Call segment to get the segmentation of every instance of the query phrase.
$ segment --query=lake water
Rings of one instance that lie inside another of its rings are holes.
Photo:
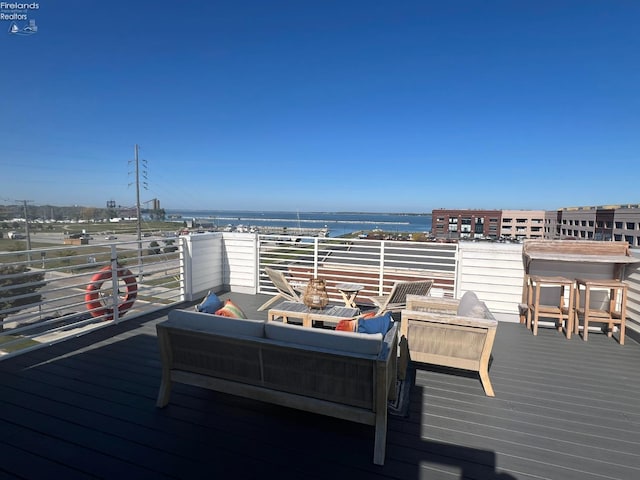
[[[175,210],[167,209],[166,213],[170,220],[181,222],[194,219],[200,223],[213,225],[220,228],[230,225],[234,227],[240,225],[247,227],[280,227],[294,228],[298,227],[318,229],[329,228],[331,237],[336,237],[353,232],[379,229],[389,232],[431,232],[431,214],[364,213],[330,212],[291,212],[269,211],[227,211],[205,210]]]

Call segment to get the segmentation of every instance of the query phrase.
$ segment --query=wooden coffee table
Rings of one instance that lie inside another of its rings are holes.
[[[356,308],[333,306],[329,305],[322,309],[312,309],[299,302],[285,301],[268,311],[267,321],[273,321],[277,318],[282,318],[283,323],[288,323],[290,319],[300,319],[304,327],[312,328],[313,322],[318,321],[336,323],[343,319],[352,319],[360,315],[360,311]]]

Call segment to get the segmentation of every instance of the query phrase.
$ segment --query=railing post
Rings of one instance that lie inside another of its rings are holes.
[[[118,308],[119,296],[118,268],[118,263],[116,246],[112,242],[111,247],[111,270],[112,274],[111,278],[112,282],[112,303],[111,307],[113,310],[113,322],[117,323],[119,319],[119,312]]]
[[[185,236],[179,236],[178,239],[180,251],[180,266],[182,283],[181,281],[182,292],[181,293],[185,300],[189,301],[193,301],[192,282],[192,245],[187,243],[188,238]]]
[[[378,295],[382,295],[384,294],[383,290],[384,286],[384,271],[385,257],[384,259],[385,251],[385,242],[383,239],[380,244],[380,251],[379,274],[379,291]]]
[[[313,278],[317,278],[318,273],[319,253],[319,239],[318,237],[314,237],[314,257],[313,274]]]

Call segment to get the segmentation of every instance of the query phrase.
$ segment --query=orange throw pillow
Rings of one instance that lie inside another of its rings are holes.
[[[356,331],[357,325],[357,319],[344,319],[339,321],[337,325],[335,330],[342,331],[348,331],[352,332]]]
[[[246,319],[247,318],[243,311],[229,299],[227,299],[224,306],[220,309],[214,312],[216,315],[225,316],[225,317]]]

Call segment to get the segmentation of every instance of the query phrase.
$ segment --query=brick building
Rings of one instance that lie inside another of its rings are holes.
[[[439,239],[449,239],[453,240],[478,238],[483,239],[496,239],[500,236],[501,210],[472,210],[468,209],[456,210],[439,209],[432,211],[432,235]]]

